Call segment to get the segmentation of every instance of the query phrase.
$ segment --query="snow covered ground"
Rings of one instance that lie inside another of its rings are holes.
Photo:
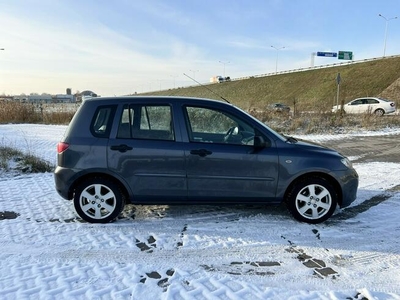
[[[55,191],[52,173],[0,177],[0,299],[313,299],[400,299],[400,165],[396,163],[368,162],[354,165],[361,177],[357,200],[349,208],[338,212],[327,222],[317,225],[304,224],[294,221],[283,207],[257,207],[251,206],[229,207],[191,206],[127,206],[121,219],[111,224],[87,224],[77,219],[71,202],[62,199]],[[67,126],[21,125],[0,125],[0,145],[11,146],[41,157],[54,164],[56,160],[56,146]],[[373,133],[360,133],[332,136],[303,136],[302,138],[317,142],[369,135]],[[400,131],[395,129],[373,134],[389,134],[399,140]]]

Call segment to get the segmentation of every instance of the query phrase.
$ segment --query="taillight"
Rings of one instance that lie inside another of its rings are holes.
[[[59,154],[68,149],[69,145],[68,143],[63,142],[59,142],[57,145],[57,153]]]
[[[396,105],[392,102],[391,104],[390,102],[390,106],[393,107]]]

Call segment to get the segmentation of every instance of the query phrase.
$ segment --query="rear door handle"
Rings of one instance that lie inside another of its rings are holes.
[[[125,151],[131,150],[134,148],[132,147],[131,147],[125,144],[122,144],[118,145],[114,145],[109,148],[112,150],[122,152],[127,152]]]
[[[212,152],[205,149],[199,149],[197,150],[192,150],[191,149],[190,154],[195,155],[199,155],[200,157],[204,157],[212,154]]]

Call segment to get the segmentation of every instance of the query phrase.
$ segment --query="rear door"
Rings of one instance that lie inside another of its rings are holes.
[[[186,168],[187,172],[188,194],[189,198],[199,201],[207,202],[212,201],[227,202],[241,202],[248,199],[253,202],[264,201],[275,197],[278,177],[278,155],[275,147],[269,147],[256,152],[254,148],[254,135],[261,135],[254,126],[238,117],[227,112],[206,107],[192,106],[184,106],[184,113],[189,143],[185,147]]]
[[[370,113],[374,113],[376,109],[381,108],[382,108],[380,102],[378,100],[371,98],[367,99],[366,100],[368,104],[368,112]]]
[[[114,138],[109,138],[108,159],[109,169],[123,177],[132,189],[135,199],[142,201],[153,201],[161,202],[162,200],[179,201],[186,198],[186,177],[184,151],[176,140],[176,133],[171,105],[161,104],[125,104],[118,120],[118,129]]]

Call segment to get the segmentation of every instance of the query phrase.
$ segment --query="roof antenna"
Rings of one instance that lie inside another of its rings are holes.
[[[223,100],[227,102],[227,103],[231,103],[229,101],[209,88],[206,86],[195,80],[195,79],[184,73],[182,74],[195,82],[201,86],[212,92],[214,94],[221,98]]]

